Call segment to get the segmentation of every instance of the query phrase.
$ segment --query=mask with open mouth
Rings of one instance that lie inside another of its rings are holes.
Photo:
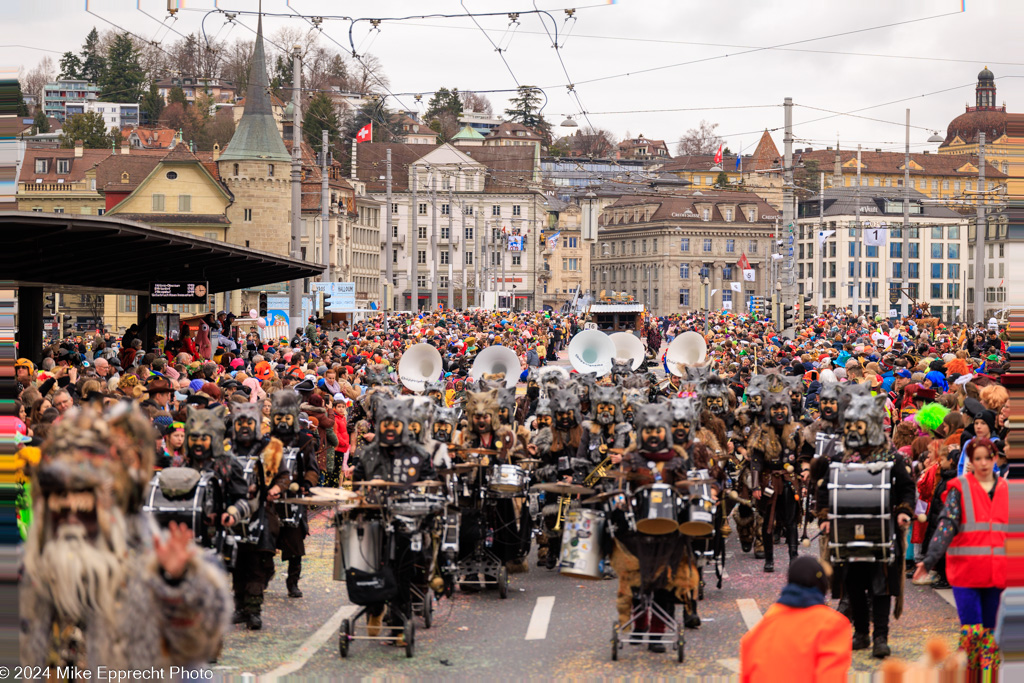
[[[602,426],[609,426],[619,422],[619,407],[622,402],[622,389],[618,386],[595,386],[591,393],[594,409],[595,421]]]
[[[662,403],[642,405],[637,411],[635,419],[635,425],[638,436],[638,450],[642,453],[656,453],[668,450],[673,444],[672,434],[669,427],[671,419],[668,407]]]
[[[559,431],[568,431],[579,425],[580,406],[579,399],[576,394],[566,390],[555,390],[550,397],[550,401],[554,424]]]
[[[262,418],[260,407],[253,403],[237,403],[232,406],[231,420],[233,441],[239,446],[246,448],[250,447],[258,438],[260,432],[259,428]]]
[[[201,409],[190,406],[188,412],[185,426],[186,436],[186,451],[193,467],[200,470],[207,463],[224,455],[225,419],[227,415],[227,408],[221,405],[214,409]]]
[[[388,399],[380,402],[375,412],[375,418],[377,422],[377,441],[381,447],[392,448],[406,444],[409,438],[408,417],[412,409],[412,402],[407,399]]]
[[[301,399],[298,393],[291,389],[280,389],[271,395],[271,426],[273,435],[287,439],[299,431],[299,416]]]
[[[433,437],[436,440],[445,443],[451,443],[458,420],[459,408],[451,408],[439,407],[435,409],[434,420],[432,427]]]
[[[672,430],[673,443],[677,445],[685,445],[691,440],[695,426],[699,424],[699,405],[696,399],[692,397],[671,399],[669,403],[669,408]]]

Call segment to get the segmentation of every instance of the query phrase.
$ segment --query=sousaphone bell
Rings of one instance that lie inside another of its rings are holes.
[[[666,362],[672,375],[681,377],[685,376],[685,371],[679,368],[679,364],[690,365],[696,365],[702,363],[707,357],[707,343],[702,335],[693,331],[687,331],[677,337],[669,346],[666,353]]]
[[[616,345],[609,336],[603,332],[596,330],[585,330],[572,337],[568,349],[568,357],[573,368],[582,374],[595,372],[599,378],[609,373],[612,367],[612,361],[616,354]]]
[[[425,388],[425,382],[437,379],[443,371],[443,365],[442,358],[438,350],[428,343],[417,343],[409,348],[402,356],[398,365],[398,371],[400,380],[405,387],[415,392],[422,392]]]
[[[609,336],[616,348],[615,359],[631,359],[631,369],[635,371],[640,367],[644,360],[646,354],[646,350],[641,340],[632,333],[624,332],[618,332]]]
[[[478,381],[485,374],[504,374],[505,387],[514,388],[519,380],[522,370],[522,365],[516,353],[506,346],[491,346],[486,348],[478,354],[471,368],[471,376]]]

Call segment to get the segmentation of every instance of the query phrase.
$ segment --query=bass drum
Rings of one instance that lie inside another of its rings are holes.
[[[265,516],[259,513],[261,481],[263,477],[262,468],[262,461],[257,457],[241,458],[243,466],[244,475],[248,490],[247,496],[252,513],[247,524],[236,526],[233,530],[237,543],[257,545],[263,532],[265,524]]]
[[[212,521],[217,515],[213,484],[213,472],[202,472],[189,468],[168,468],[154,473],[143,510],[153,515],[154,519],[161,528],[167,528],[172,521],[182,524],[191,529],[196,540],[201,545],[208,546],[215,531]]]
[[[601,543],[607,518],[603,512],[589,509],[570,510],[565,519],[559,562],[559,571],[562,575],[591,580],[599,580],[603,578],[603,565],[601,547]]]
[[[383,540],[383,525],[380,519],[340,520],[336,529],[334,575],[335,580],[344,580],[346,573],[349,569],[356,569],[370,573],[380,572]]]
[[[305,517],[305,512],[301,505],[282,503],[276,503],[277,510],[282,526],[295,528],[300,526]],[[288,473],[293,483],[298,483],[300,478],[299,465],[300,451],[296,448],[285,448],[283,454],[281,468]]]
[[[857,464],[831,463],[828,482],[829,502],[828,519],[831,526],[828,545],[832,562],[890,562],[894,552],[894,528],[892,522],[891,493],[891,477],[892,461],[883,463]]]
[[[690,498],[688,504],[688,519],[680,524],[679,529],[681,533],[694,537],[708,536],[714,532],[714,522],[717,504],[712,495],[711,485],[715,481],[709,477],[708,470],[692,470],[687,472],[689,481],[694,482],[690,484]]]
[[[650,535],[663,535],[678,532],[681,522],[685,522],[687,518],[686,500],[674,487],[661,483],[656,483],[639,488],[633,496],[633,508],[638,532]]]

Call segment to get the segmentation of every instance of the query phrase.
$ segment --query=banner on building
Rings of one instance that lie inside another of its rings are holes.
[[[864,227],[864,242],[865,246],[885,246],[887,239],[888,227],[885,223],[875,227]]]
[[[508,251],[523,252],[523,237],[520,235],[509,235],[508,238]]]
[[[730,285],[731,290],[737,292],[741,292],[742,290],[742,284],[739,282],[731,282]]]
[[[753,269],[743,269],[743,281],[748,282],[756,282],[756,271]]]

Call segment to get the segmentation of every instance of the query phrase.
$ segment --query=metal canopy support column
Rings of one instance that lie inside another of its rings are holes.
[[[29,287],[21,286],[18,291],[18,357],[27,358],[38,366],[42,358],[43,336],[43,289],[39,287]]]

